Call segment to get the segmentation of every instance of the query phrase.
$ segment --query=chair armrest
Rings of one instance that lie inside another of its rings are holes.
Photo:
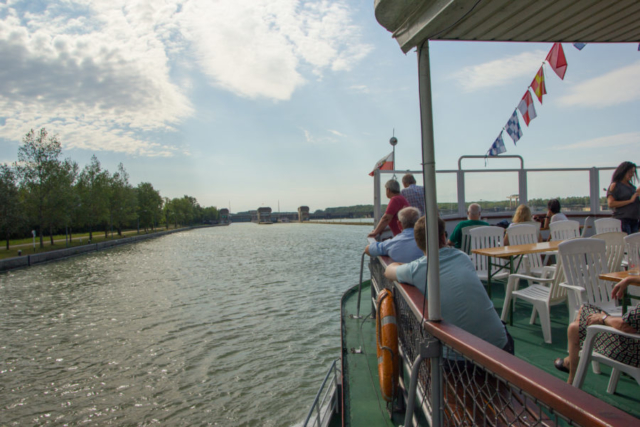
[[[560,283],[560,286],[569,290],[571,290],[575,292],[580,293],[584,292],[586,290],[582,287],[578,286],[570,285],[566,283]]]
[[[585,345],[590,337],[595,335],[601,332],[606,332],[615,334],[623,336],[628,338],[640,340],[640,334],[636,334],[624,332],[620,330],[609,326],[603,325],[591,325],[587,327],[587,336],[585,340]]]
[[[537,282],[551,282],[554,280],[551,278],[547,279],[538,277],[531,276],[519,273],[509,274],[510,279],[512,277],[523,279],[526,280],[531,280]]]

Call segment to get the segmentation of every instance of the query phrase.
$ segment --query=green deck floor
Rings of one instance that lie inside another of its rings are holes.
[[[375,347],[375,323],[372,319],[356,320],[348,318],[349,314],[356,314],[357,291],[344,299],[344,339],[346,367],[349,383],[347,392],[349,406],[346,410],[347,426],[397,426],[403,423],[403,414],[396,414],[390,421],[385,403],[380,396],[377,372],[377,361]],[[566,382],[567,375],[555,369],[553,365],[554,358],[567,356],[567,341],[566,330],[568,323],[568,311],[565,305],[559,305],[551,308],[552,338],[553,344],[545,344],[539,322],[534,325],[529,324],[531,306],[524,303],[517,303],[512,326],[507,327],[516,341],[516,356]],[[623,374],[620,378],[615,395],[606,393],[611,368],[601,365],[602,374],[595,375],[590,368],[585,380],[583,390],[622,410],[640,419],[640,386],[631,378]],[[494,304],[500,314],[504,297],[504,283],[493,283],[492,292]],[[370,310],[370,287],[362,288],[361,314],[368,315]],[[363,354],[351,354],[350,348],[362,348]]]

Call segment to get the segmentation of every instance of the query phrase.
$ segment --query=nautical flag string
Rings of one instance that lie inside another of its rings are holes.
[[[486,156],[491,157],[493,157],[505,152],[506,152],[506,150],[502,136],[502,132],[501,130],[499,135],[494,142],[491,147],[488,151]]]
[[[507,133],[513,140],[515,146],[517,142],[523,135],[522,130],[520,126],[518,116],[515,109],[513,113],[508,121],[505,127]]]
[[[585,47],[587,43],[583,43],[579,42],[577,43],[573,43],[574,47],[579,50],[581,50]]]
[[[533,99],[530,92],[527,87],[527,91],[520,102],[517,107],[521,114],[527,126],[529,126],[530,121],[537,117],[537,115],[533,103]]]
[[[550,65],[556,74],[563,80],[567,68],[567,64],[563,49],[561,43],[554,43],[546,58],[546,60]]]
[[[547,93],[545,84],[543,67],[541,66],[538,72],[531,83],[530,87],[531,87],[534,93],[538,98],[540,103],[542,104],[542,97]]]

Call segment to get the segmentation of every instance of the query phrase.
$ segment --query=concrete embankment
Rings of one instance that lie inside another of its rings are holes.
[[[0,272],[20,268],[26,267],[37,264],[61,259],[90,252],[104,249],[125,244],[135,243],[141,241],[160,237],[177,232],[186,231],[201,227],[186,227],[175,230],[171,230],[123,238],[115,240],[101,242],[94,244],[86,244],[86,245],[34,254],[27,255],[0,260]]]
[[[312,221],[306,221],[303,223],[316,224],[320,224],[341,225],[360,225],[373,227],[375,225],[371,222],[351,222],[329,221],[320,221],[314,220]]]

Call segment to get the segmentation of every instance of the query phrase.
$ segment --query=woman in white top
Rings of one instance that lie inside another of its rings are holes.
[[[561,207],[560,206],[560,202],[556,199],[550,199],[547,205],[548,210],[543,224],[543,228],[548,229],[550,223],[558,221],[569,220],[564,214],[560,212]]]
[[[541,238],[539,223],[533,220],[532,214],[530,209],[527,205],[521,204],[516,210],[512,219],[512,223],[508,226],[516,225],[529,224],[536,226],[538,231],[538,241],[542,241],[542,236]],[[504,239],[504,246],[507,246],[509,244],[508,239],[508,233],[506,233]]]

